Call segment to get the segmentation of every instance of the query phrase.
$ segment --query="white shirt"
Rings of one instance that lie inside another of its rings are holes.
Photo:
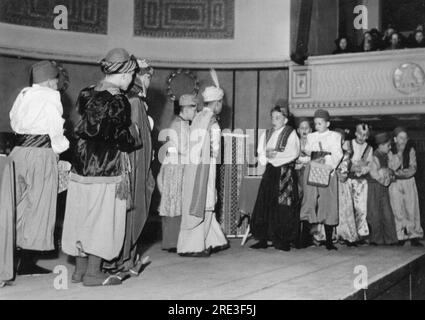
[[[19,94],[15,101],[10,114],[11,126],[15,133],[21,134],[40,135],[49,135],[51,142],[52,148],[55,153],[59,154],[65,151],[69,148],[69,142],[63,134],[64,132],[63,126],[65,121],[62,117],[63,113],[63,109],[60,98],[59,92],[52,89],[35,84],[31,87],[24,88]]]
[[[362,158],[362,157],[368,145],[369,144],[365,143],[361,145],[357,143],[355,139],[353,140],[352,141],[353,155],[352,160],[353,162],[357,162],[363,159]],[[373,152],[371,148],[370,149],[369,153],[366,157],[366,161],[370,163],[373,159]]]
[[[268,149],[276,149],[279,137],[282,132],[284,127],[280,129],[273,132],[266,146],[265,142],[266,138],[266,131],[262,134],[259,140],[258,149],[259,159],[260,165],[265,166],[268,162],[275,167],[279,167],[285,164],[292,162],[298,158],[300,151],[300,142],[295,130],[289,136],[284,152],[277,152],[276,158],[267,158],[266,154]]]
[[[343,157],[341,137],[339,133],[328,130],[322,133],[316,132],[312,133],[307,136],[306,153],[316,152],[321,151],[329,152],[332,154],[325,157],[325,164],[331,166],[334,170],[337,168]],[[320,148],[320,143],[322,147],[322,151]]]

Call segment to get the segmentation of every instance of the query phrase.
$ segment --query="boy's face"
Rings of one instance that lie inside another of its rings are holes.
[[[190,106],[185,106],[183,109],[183,117],[185,120],[192,121],[194,119],[196,112],[196,105],[192,105]]]
[[[273,112],[271,116],[272,124],[273,128],[275,129],[279,129],[283,127],[286,123],[287,122],[286,117],[281,113],[276,111],[274,112]]]
[[[297,130],[301,138],[306,138],[308,134],[310,134],[312,131],[312,129],[309,122],[308,121],[304,121],[299,124],[298,130]]]
[[[394,46],[395,45],[399,43],[399,39],[398,34],[393,34],[391,37],[391,42]]]
[[[407,133],[403,132],[400,132],[394,139],[394,140],[396,144],[398,149],[400,150],[404,150],[408,141],[408,137]]]
[[[369,133],[366,131],[362,131],[361,129],[357,128],[355,134],[356,138],[356,142],[361,145],[362,145],[366,142],[369,137]]]
[[[322,133],[324,132],[329,128],[330,124],[330,122],[325,120],[326,119],[319,118],[315,118],[314,121],[316,131],[320,132],[318,133]]]
[[[149,87],[151,82],[152,76],[151,74],[147,73],[142,75],[137,75],[137,76],[140,80],[143,85],[143,86],[146,91]]]
[[[221,113],[223,108],[223,100],[219,100],[221,101],[216,101],[216,104],[214,110],[215,110],[215,114],[217,115]]]
[[[379,150],[384,153],[387,154],[388,154],[391,148],[391,141],[389,141],[385,143],[379,145]]]
[[[343,50],[347,49],[348,44],[346,39],[342,38],[344,39],[341,39],[339,44],[341,49]]]

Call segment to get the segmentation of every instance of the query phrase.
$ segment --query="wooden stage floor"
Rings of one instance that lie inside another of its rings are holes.
[[[159,243],[154,244],[145,254],[151,257],[152,262],[140,277],[127,280],[121,287],[86,288],[79,284],[69,283],[68,290],[55,290],[54,283],[55,274],[40,276],[30,276],[18,277],[13,286],[0,289],[0,299],[160,299],[217,300],[226,299],[247,300],[256,299],[260,300],[293,299],[333,299],[420,298],[425,291],[425,248],[413,248],[408,244],[404,247],[368,247],[350,248],[342,247],[336,252],[328,252],[322,247],[303,250],[294,250],[288,253],[280,252],[273,249],[254,251],[247,246],[242,248],[239,240],[231,240],[231,249],[206,258],[199,259],[191,258],[184,258],[162,251]],[[355,290],[355,266],[365,266],[368,273],[369,291]],[[73,268],[62,254],[59,259],[39,261],[40,265],[52,268],[57,265],[64,265],[68,267],[70,278]]]

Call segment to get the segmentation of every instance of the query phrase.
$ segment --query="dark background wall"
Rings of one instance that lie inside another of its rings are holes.
[[[250,69],[248,70],[218,70],[220,85],[225,92],[224,110],[220,120],[223,128],[237,128],[246,129],[267,128],[269,124],[269,112],[277,98],[288,98],[288,69]],[[29,84],[29,70],[31,65],[38,61],[29,59],[21,59],[14,57],[0,56],[0,132],[10,132],[9,117],[9,112],[17,95],[21,89]],[[97,65],[75,63],[62,63],[68,72],[70,80],[69,88],[63,96],[64,114],[70,125],[78,119],[74,109],[75,102],[79,92],[82,88],[94,84],[103,77]],[[167,127],[173,118],[173,102],[167,97],[167,80],[171,73],[177,69],[171,69],[157,68],[149,90],[149,113],[155,121],[157,131]],[[208,70],[192,69],[199,79],[201,90],[205,87],[212,84]]]

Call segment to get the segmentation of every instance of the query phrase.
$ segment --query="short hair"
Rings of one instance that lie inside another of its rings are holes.
[[[272,108],[270,112],[271,115],[275,112],[281,113],[284,117],[289,118],[289,114],[288,113],[287,108],[282,107],[278,106],[276,106]]]
[[[356,126],[356,131],[360,129],[360,131],[364,132],[370,135],[370,128],[368,124],[364,123],[358,123]]]

